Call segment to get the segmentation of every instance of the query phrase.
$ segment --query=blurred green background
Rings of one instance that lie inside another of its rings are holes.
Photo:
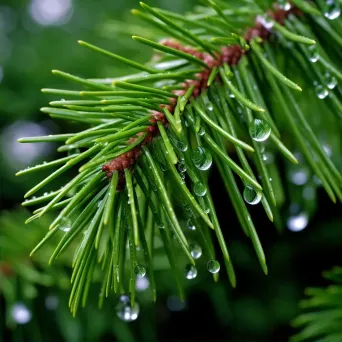
[[[137,0],[0,0],[0,122],[1,204],[3,209],[0,220],[0,290],[1,298],[0,325],[1,341],[213,341],[286,341],[293,332],[289,323],[298,312],[298,303],[305,287],[324,284],[320,277],[321,271],[341,263],[342,222],[338,207],[330,204],[325,193],[318,189],[315,206],[310,195],[306,204],[299,201],[305,188],[304,184],[291,184],[287,191],[288,202],[283,211],[284,222],[288,219],[294,204],[307,207],[313,215],[308,223],[301,221],[303,230],[295,232],[286,229],[280,236],[258,208],[253,208],[252,212],[269,261],[269,276],[265,277],[260,270],[252,250],[240,232],[234,233],[232,228],[238,224],[227,197],[221,194],[222,187],[217,170],[213,170],[212,180],[213,192],[222,226],[227,227],[230,250],[237,269],[238,288],[232,291],[224,274],[216,285],[205,272],[188,286],[188,298],[186,303],[180,303],[171,284],[170,272],[157,271],[157,280],[159,296],[156,306],[152,305],[145,293],[147,284],[141,284],[139,295],[141,314],[136,322],[128,324],[119,320],[115,313],[116,298],[112,296],[105,304],[103,310],[97,309],[98,289],[95,284],[88,306],[73,319],[67,308],[69,289],[69,261],[67,257],[49,268],[46,261],[52,248],[48,247],[31,260],[27,259],[29,252],[46,231],[47,225],[44,221],[24,226],[28,213],[18,208],[26,191],[38,182],[40,174],[27,177],[14,177],[17,170],[44,160],[50,160],[56,156],[55,144],[17,144],[18,137],[74,131],[78,125],[52,120],[38,110],[51,99],[39,91],[44,87],[73,87],[51,74],[53,68],[89,78],[113,77],[128,72],[124,68],[77,45],[77,40],[82,39],[137,60],[147,61],[152,53],[131,41],[129,37],[133,33],[148,37],[151,29],[130,16],[129,9],[139,6]],[[196,0],[150,0],[149,4],[182,13],[191,9]],[[282,176],[284,166],[278,164]]]

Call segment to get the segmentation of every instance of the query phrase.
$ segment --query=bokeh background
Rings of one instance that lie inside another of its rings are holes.
[[[217,170],[213,169],[210,181],[219,216],[237,271],[238,287],[232,291],[225,275],[216,283],[204,272],[187,286],[187,300],[183,303],[176,297],[169,272],[162,270],[157,272],[159,298],[155,306],[145,294],[148,280],[143,280],[139,286],[140,316],[134,323],[125,323],[116,318],[115,309],[117,299],[113,296],[105,302],[103,310],[97,309],[98,287],[94,285],[88,306],[80,311],[76,318],[72,317],[67,307],[70,269],[68,254],[56,265],[49,267],[47,261],[53,246],[48,246],[33,259],[28,259],[28,253],[46,232],[47,221],[23,225],[29,214],[20,207],[24,193],[39,180],[41,174],[25,177],[16,177],[15,172],[29,165],[55,158],[57,154],[55,144],[18,144],[17,139],[24,136],[35,136],[76,130],[78,125],[53,120],[39,110],[51,99],[39,91],[42,87],[70,87],[51,74],[51,69],[57,69],[89,78],[114,77],[128,72],[122,66],[77,45],[77,40],[81,39],[137,60],[145,61],[151,58],[151,52],[131,41],[130,35],[134,33],[148,37],[152,30],[130,16],[129,9],[139,6],[137,0],[0,0],[0,136],[1,194],[0,235],[0,341],[128,341],[261,341],[285,342],[294,333],[289,322],[298,314],[298,301],[302,298],[305,286],[325,285],[320,275],[322,271],[341,264],[342,229],[341,208],[330,203],[326,195],[305,168],[293,169],[289,175],[281,161],[274,160],[286,184],[286,203],[282,210],[283,230],[279,233],[259,209],[253,208],[252,213],[269,261],[269,276],[264,276],[257,263],[251,247],[237,227],[238,223],[226,195],[222,195],[222,187]],[[197,0],[150,0],[149,4],[182,13],[191,9]]]

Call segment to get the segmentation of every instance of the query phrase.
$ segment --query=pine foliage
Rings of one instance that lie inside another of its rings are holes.
[[[279,209],[284,201],[284,188],[274,158],[281,158],[296,165],[298,161],[292,150],[299,151],[303,160],[317,177],[333,202],[342,201],[342,176],[322,145],[322,136],[333,147],[336,154],[342,153],[339,139],[342,110],[340,61],[342,41],[338,33],[342,24],[337,15],[320,0],[316,4],[301,0],[271,4],[267,0],[229,2],[218,0],[205,0],[192,14],[180,15],[141,3],[141,9],[131,12],[155,30],[155,40],[132,36],[136,43],[146,45],[156,51],[154,58],[144,65],[80,40],[81,46],[110,58],[116,63],[136,69],[137,73],[112,79],[87,79],[56,70],[54,74],[78,86],[74,90],[42,89],[44,93],[63,97],[40,110],[54,118],[85,124],[86,129],[79,132],[38,137],[21,138],[20,142],[57,142],[62,145],[57,149],[68,156],[20,171],[18,175],[52,168],[51,174],[27,192],[24,206],[39,206],[27,222],[33,221],[53,211],[59,211],[46,235],[32,253],[43,246],[45,242],[63,230],[63,234],[50,259],[51,263],[77,241],[73,262],[72,287],[70,301],[71,311],[75,314],[80,304],[85,305],[94,271],[101,267],[103,275],[100,303],[111,293],[130,293],[131,306],[135,304],[135,281],[148,273],[152,298],[156,299],[153,263],[155,235],[161,238],[180,297],[184,298],[182,283],[185,264],[187,275],[196,273],[196,263],[205,262],[217,281],[220,266],[213,243],[216,238],[220,247],[225,268],[232,286],[236,285],[234,269],[223,233],[227,228],[219,224],[209,185],[209,169],[213,163],[218,169],[242,230],[253,246],[262,270],[267,273],[266,258],[248,207],[260,203],[269,219],[278,225],[281,220]],[[60,189],[32,198],[63,173],[77,168],[79,173]]]

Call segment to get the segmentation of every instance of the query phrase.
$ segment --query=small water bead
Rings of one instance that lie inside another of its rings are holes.
[[[207,189],[205,185],[199,181],[195,183],[193,187],[193,192],[194,190],[195,195],[202,197],[203,196],[207,193]]]
[[[319,99],[324,99],[328,96],[329,92],[327,88],[326,88],[322,85],[318,84],[317,86],[316,84],[315,90],[316,94]]]
[[[131,322],[137,319],[140,311],[139,305],[136,301],[132,308],[129,295],[121,295],[119,299],[119,302],[115,308],[117,316],[123,321],[127,322]]]
[[[319,60],[320,56],[317,49],[316,45],[311,45],[308,47],[309,53],[309,59],[312,63],[316,63]]]
[[[146,272],[146,268],[142,265],[137,265],[136,267],[135,265],[134,272],[137,278],[143,278],[145,276]]]
[[[170,134],[169,137],[170,140],[176,148],[182,152],[183,152],[187,151],[188,147],[187,144],[186,144],[181,141],[176,137],[172,134]]]
[[[183,162],[179,162],[178,165],[178,171],[182,173],[186,172],[187,169],[185,164]]]
[[[214,274],[219,272],[220,268],[220,264],[217,260],[213,259],[209,261],[208,260],[207,267],[207,268],[209,272]]]
[[[191,219],[188,219],[187,223],[188,229],[193,231],[197,229],[196,228],[194,224],[193,224]]]
[[[69,218],[65,217],[63,217],[60,221],[59,225],[59,229],[62,231],[66,232],[70,231],[71,227],[71,220]]]
[[[212,163],[212,156],[208,150],[203,147],[199,146],[193,151],[192,158],[192,160],[194,164],[198,169],[203,171],[207,170],[211,167]]]
[[[271,127],[267,121],[262,119],[259,119],[255,118],[251,123],[249,126],[249,132],[252,139],[259,142],[267,140],[271,133]]]
[[[262,198],[262,194],[261,192],[256,190],[252,187],[247,185],[244,190],[243,193],[244,200],[249,204],[254,205],[258,204],[261,200]]]
[[[187,279],[192,279],[196,278],[198,272],[196,267],[190,264],[188,264],[185,268],[185,274]]]
[[[291,182],[295,184],[296,185],[302,185],[306,184],[309,178],[309,172],[306,168],[302,168],[304,169],[294,170],[290,171],[289,175]]]
[[[202,249],[200,245],[196,243],[191,243],[189,247],[191,255],[194,259],[199,259],[201,257],[202,253]]]
[[[140,292],[142,292],[149,288],[150,283],[149,279],[147,277],[143,277],[141,278],[137,278],[136,281],[136,290]]]
[[[336,87],[338,82],[336,78],[328,72],[326,72],[324,76],[324,82],[327,87],[332,90],[333,89]]]
[[[55,310],[58,306],[59,301],[57,296],[53,295],[52,295],[45,297],[45,307],[49,310]]]
[[[202,136],[205,134],[205,129],[201,126],[198,132],[199,135]]]
[[[288,1],[284,0],[278,0],[277,2],[280,9],[287,11],[291,9],[291,5]]]
[[[287,221],[287,225],[289,230],[294,232],[298,232],[301,231],[307,227],[308,223],[308,215],[304,212],[302,212],[297,215],[293,216],[290,216]]]
[[[340,16],[341,12],[341,8],[337,1],[335,0],[327,0],[323,9],[324,15],[327,19],[332,20],[336,19]]]
[[[32,316],[31,312],[29,310],[26,306],[25,304],[19,302],[19,303],[14,304],[11,309],[11,315],[14,321],[18,324],[25,324],[29,322],[31,320]]]

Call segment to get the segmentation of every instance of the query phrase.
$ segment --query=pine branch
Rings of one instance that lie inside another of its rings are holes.
[[[324,288],[306,288],[305,293],[308,298],[301,301],[300,303],[300,307],[303,312],[291,322],[293,326],[302,330],[290,339],[290,341],[295,342],[313,340],[318,341],[337,341],[341,340],[342,336],[342,267],[336,267],[331,270],[323,273],[323,277],[334,283]]]
[[[85,79],[55,70],[53,74],[86,87],[81,90],[42,89],[44,93],[72,98],[52,102],[41,111],[54,118],[85,123],[91,127],[80,132],[43,137],[23,138],[19,142],[55,141],[64,143],[57,151],[71,151],[70,156],[18,172],[19,175],[54,167],[59,167],[24,196],[32,196],[66,171],[77,166],[80,172],[60,190],[25,201],[23,205],[42,205],[28,221],[34,221],[58,207],[60,213],[50,226],[50,231],[33,252],[43,246],[68,220],[72,226],[64,234],[52,255],[50,263],[61,255],[77,237],[80,241],[74,256],[70,308],[75,315],[80,304],[85,305],[93,274],[101,263],[103,275],[100,303],[111,293],[130,293],[131,311],[135,306],[135,279],[146,272],[151,282],[151,296],[156,301],[153,264],[153,235],[161,236],[181,299],[184,295],[182,275],[179,268],[183,263],[188,280],[197,275],[196,265],[204,260],[216,281],[220,265],[215,256],[212,238],[216,236],[231,284],[236,285],[233,263],[214,206],[208,180],[210,167],[214,163],[218,168],[242,229],[253,245],[262,270],[267,273],[266,257],[247,206],[261,203],[269,220],[278,218],[284,192],[275,166],[268,163],[264,151],[265,143],[272,154],[281,154],[291,162],[299,163],[285,143],[299,149],[333,201],[342,200],[342,176],[323,148],[313,128],[311,113],[297,103],[292,91],[316,82],[317,97],[304,88],[306,102],[313,105],[324,99],[323,110],[314,114],[321,123],[330,114],[332,125],[337,125],[342,112],[341,93],[337,80],[341,80],[341,74],[335,61],[341,59],[341,50],[327,50],[332,41],[340,44],[335,25],[340,25],[340,19],[333,18],[331,24],[323,17],[316,17],[319,11],[316,5],[300,0],[295,0],[293,5],[283,1],[264,13],[265,1],[248,2],[242,7],[230,7],[222,1],[207,0],[200,14],[179,15],[140,3],[143,10],[132,13],[169,36],[159,41],[133,36],[134,40],[158,51],[158,57],[145,65],[80,40],[81,45],[141,72],[114,79]],[[290,70],[280,63],[282,55],[301,66],[300,86],[284,75],[296,75],[296,66],[292,65]],[[198,260],[195,245],[188,242],[191,236],[182,223],[186,220],[191,230],[195,229],[204,255]],[[236,23],[249,23],[250,12],[257,15],[253,27]],[[321,26],[325,29],[324,36],[314,36]],[[237,152],[238,164],[230,157]],[[276,178],[271,182],[271,172]]]

